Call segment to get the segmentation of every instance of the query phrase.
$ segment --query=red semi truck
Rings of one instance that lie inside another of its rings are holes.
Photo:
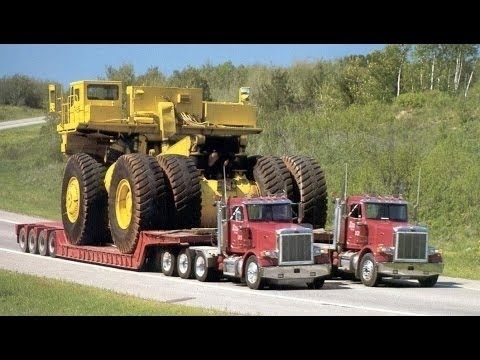
[[[19,224],[15,226],[17,241],[22,251],[32,253],[140,271],[160,271],[167,276],[178,276],[182,278],[195,278],[201,281],[213,281],[223,277],[239,282],[244,282],[252,289],[260,289],[269,284],[305,283],[309,288],[317,289],[322,287],[325,280],[331,276],[330,244],[314,243],[314,230],[311,226],[295,223],[293,202],[284,196],[267,196],[265,197],[232,197],[225,201],[216,201],[217,217],[217,226],[213,228],[197,228],[174,230],[144,230],[140,232],[137,245],[133,253],[123,253],[111,243],[102,245],[74,245],[69,243],[62,224],[54,222]]]
[[[316,242],[330,245],[332,266],[332,277],[338,277],[346,279],[359,279],[365,286],[374,287],[384,278],[403,279],[417,279],[421,287],[434,287],[444,267],[441,251],[429,245],[429,235],[427,227],[410,223],[408,217],[408,203],[401,196],[396,197],[374,196],[365,195],[363,196],[346,196],[342,199],[336,199],[335,212],[333,223],[333,231],[314,230]]]

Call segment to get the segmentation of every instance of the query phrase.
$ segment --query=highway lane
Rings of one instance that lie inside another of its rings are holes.
[[[19,127],[27,126],[45,123],[45,116],[41,116],[43,117],[38,117],[22,119],[18,120],[6,121],[0,122],[0,131],[2,130]]]
[[[385,281],[376,288],[365,287],[359,282],[340,280],[328,280],[322,289],[310,290],[302,285],[253,291],[244,285],[225,281],[210,283],[200,282],[194,279],[186,280],[175,277],[167,277],[160,273],[131,271],[55,258],[45,257],[19,252],[13,224],[43,220],[0,210],[0,268],[79,283],[154,300],[229,311],[237,314],[261,316],[480,316],[480,281],[468,280],[441,276],[435,288],[419,288],[417,281]]]

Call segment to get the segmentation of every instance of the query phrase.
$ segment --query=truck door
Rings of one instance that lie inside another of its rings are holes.
[[[83,92],[83,88],[77,84],[70,87],[70,91],[68,101],[68,109],[69,117],[68,122],[71,124],[76,126],[79,122],[83,122],[84,110],[84,101],[82,101]]]
[[[249,233],[245,214],[245,210],[240,206],[232,206],[230,210],[231,212],[229,237],[230,239],[230,250],[235,253],[237,252],[241,253],[251,246],[251,241]]]
[[[361,204],[360,203],[350,204],[350,210],[348,214],[347,235],[347,247],[352,248],[360,248],[368,242],[367,229],[365,222],[363,220]]]

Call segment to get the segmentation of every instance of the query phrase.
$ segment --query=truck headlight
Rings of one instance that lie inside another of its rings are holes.
[[[435,255],[437,254],[442,255],[442,251],[441,249],[437,249],[434,247],[430,247],[429,245],[428,250],[428,255]]]
[[[381,253],[388,255],[393,255],[395,251],[395,247],[388,247],[383,245],[379,245],[376,252]]]
[[[279,258],[279,251],[277,250],[265,250],[261,252],[261,256],[264,257],[272,258],[277,259]]]
[[[319,244],[314,243],[313,246],[313,255],[314,257],[317,256],[324,254],[328,254],[328,249],[325,248],[320,246]]]

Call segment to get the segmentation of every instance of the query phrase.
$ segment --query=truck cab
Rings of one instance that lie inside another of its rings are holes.
[[[361,196],[350,196],[340,203],[342,215],[335,219],[336,225],[338,230],[336,255],[334,273],[343,277],[346,273],[360,279],[365,286],[376,286],[382,278],[387,277],[398,279],[417,279],[422,287],[434,286],[444,266],[441,252],[429,245],[429,235],[427,227],[410,223],[408,217],[408,202],[401,197]]]
[[[225,203],[218,203],[219,231],[217,235],[218,248],[204,247],[191,247],[196,252],[195,263],[195,275],[199,280],[199,264],[204,263],[205,271],[246,283],[252,289],[260,289],[269,284],[279,284],[304,283],[310,288],[320,288],[331,273],[331,264],[328,249],[321,244],[315,244],[312,227],[305,224],[296,223],[293,211],[293,203],[285,196],[266,196],[264,197],[232,197]]]

